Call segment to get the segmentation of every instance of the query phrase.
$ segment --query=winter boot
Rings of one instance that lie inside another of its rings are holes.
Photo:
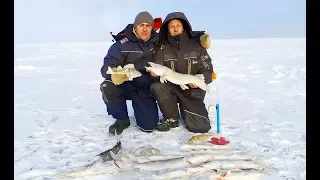
[[[179,127],[179,120],[175,118],[171,118],[167,119],[163,118],[164,119],[161,119],[159,123],[157,125],[156,129],[159,131],[168,131],[172,128]]]
[[[116,120],[114,124],[112,124],[109,128],[109,133],[113,135],[115,135],[115,131],[118,133],[116,134],[120,134],[122,133],[124,129],[128,128],[130,125],[130,121],[127,117],[127,119],[120,120]]]

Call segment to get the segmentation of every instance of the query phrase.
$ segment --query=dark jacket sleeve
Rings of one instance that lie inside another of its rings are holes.
[[[109,49],[107,54],[104,58],[104,63],[102,67],[101,68],[101,75],[106,79],[111,80],[111,76],[110,75],[106,73],[109,66],[112,68],[114,67],[123,66],[124,64],[125,59],[123,55],[121,53],[120,46],[118,45],[122,45],[117,42],[118,43],[113,44]]]
[[[211,61],[212,61],[211,57],[210,57],[205,48],[201,48],[202,50],[199,57],[198,58],[198,62],[202,62],[198,64],[198,71],[199,75],[200,73],[204,75],[205,79],[205,83],[208,84],[212,82],[212,78],[213,66]]]

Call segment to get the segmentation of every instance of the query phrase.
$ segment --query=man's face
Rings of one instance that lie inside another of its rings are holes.
[[[170,21],[168,25],[168,31],[171,36],[174,36],[182,34],[184,30],[183,27],[182,23],[178,20],[176,19],[174,19]]]
[[[135,31],[137,35],[140,38],[138,39],[144,40],[148,40],[146,39],[150,38],[152,29],[153,28],[150,24],[146,23],[142,23],[138,25],[135,29]]]

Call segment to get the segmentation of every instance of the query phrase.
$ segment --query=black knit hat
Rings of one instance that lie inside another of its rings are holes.
[[[153,26],[153,18],[150,13],[146,11],[143,11],[139,13],[136,17],[134,23],[134,27],[137,27],[139,24],[144,23],[148,23]]]

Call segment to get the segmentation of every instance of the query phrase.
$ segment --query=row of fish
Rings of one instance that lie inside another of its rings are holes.
[[[172,176],[177,177],[178,172],[182,171],[185,173],[180,173],[180,177],[191,175],[195,173],[211,171],[219,172],[228,171],[255,170],[262,171],[266,168],[261,165],[251,161],[252,157],[240,156],[216,156],[206,154],[208,155],[199,155],[186,157],[160,156],[150,156],[148,160],[141,158],[135,158],[131,159],[123,157],[121,159],[123,160],[117,160],[104,162],[98,160],[91,164],[81,168],[77,168],[76,170],[65,172],[61,172],[56,176],[61,178],[64,177],[80,178],[81,177],[105,174],[111,174],[115,175],[122,171],[125,171],[135,169],[139,169],[139,171],[143,173],[156,172],[160,172],[156,175],[154,175],[154,179],[173,178]],[[168,175],[167,171],[172,171]]]
[[[210,173],[205,176],[214,179],[228,179],[245,177],[248,179],[258,179],[271,169],[267,168],[258,162],[262,162],[262,157],[260,157],[244,154],[246,152],[240,149],[236,149],[229,145],[225,145],[221,146],[197,142],[194,144],[191,139],[207,139],[200,136],[208,136],[208,134],[199,134],[189,139],[189,143],[181,146],[180,148],[184,153],[180,155],[169,155],[161,154],[160,150],[156,149],[149,145],[136,149],[121,149],[119,154],[117,151],[109,150],[102,154],[107,154],[111,156],[111,158],[105,158],[101,157],[96,159],[91,163],[84,167],[77,168],[73,170],[65,172],[59,172],[57,175],[58,178],[76,178],[95,175],[108,174],[116,175],[121,172],[136,169],[143,173],[153,173],[152,179],[190,178],[196,174]],[[117,149],[118,148],[113,147],[112,149]],[[119,141],[116,146],[119,146]]]

